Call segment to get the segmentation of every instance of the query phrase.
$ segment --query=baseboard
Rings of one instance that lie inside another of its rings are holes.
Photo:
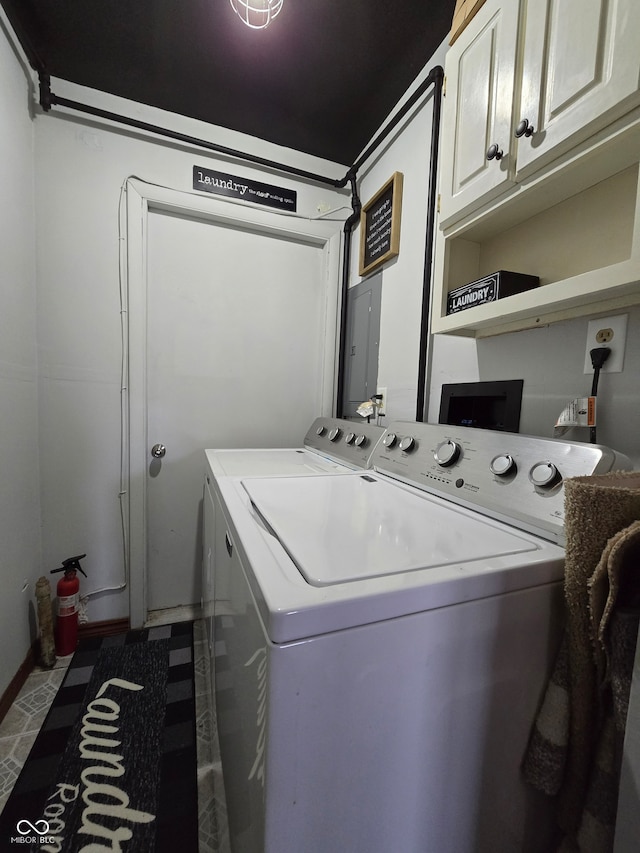
[[[26,657],[8,686],[0,698],[0,723],[4,719],[27,679],[37,663],[39,650],[39,639],[36,639],[29,650]],[[78,639],[91,637],[110,636],[129,631],[129,618],[124,618],[83,624],[78,626]]]
[[[128,631],[130,626],[128,618],[108,620],[97,622],[89,622],[78,626],[78,635],[79,639],[90,637],[105,636],[110,636]]]
[[[26,658],[20,666],[17,672],[0,698],[0,722],[2,722],[18,695],[28,676],[33,669],[35,664],[38,646],[37,639],[32,645],[27,654]]]

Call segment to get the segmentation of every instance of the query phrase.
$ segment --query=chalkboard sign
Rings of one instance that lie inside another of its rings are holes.
[[[402,173],[396,172],[384,185],[362,208],[360,222],[360,254],[359,275],[364,276],[391,258],[399,255],[401,209],[402,199],[403,177]]]

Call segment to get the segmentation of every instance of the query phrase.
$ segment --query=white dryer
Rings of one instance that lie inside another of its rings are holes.
[[[220,508],[216,509],[213,482],[230,477],[291,476],[307,476],[321,474],[334,474],[370,468],[373,451],[384,434],[383,427],[360,420],[354,421],[329,417],[317,417],[310,426],[304,438],[303,446],[298,448],[268,448],[206,449],[206,458],[203,507],[202,612],[206,625],[210,651],[213,652],[213,622],[214,574],[216,526],[220,529],[219,540],[224,541],[225,522]]]
[[[206,449],[207,472],[211,477],[286,476],[333,472],[370,467],[372,454],[384,433],[384,428],[364,421],[356,422],[337,418],[317,417],[305,435],[302,448],[274,448]]]
[[[563,556],[563,479],[628,466],[628,460],[605,448],[445,425],[395,423],[373,453],[373,469],[328,476],[299,477],[223,478],[214,482],[226,528],[216,543],[215,662],[216,710],[233,853],[548,853],[553,830],[547,802],[521,782],[519,768],[561,631]]]

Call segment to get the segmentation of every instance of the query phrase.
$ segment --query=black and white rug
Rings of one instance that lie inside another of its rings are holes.
[[[197,760],[193,639],[193,622],[157,627],[106,638],[91,638],[81,642],[0,818],[0,846],[5,850],[58,851],[62,853],[111,850],[127,853],[196,853],[198,846]]]

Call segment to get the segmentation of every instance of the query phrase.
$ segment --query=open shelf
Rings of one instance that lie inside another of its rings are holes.
[[[594,156],[574,161],[568,168],[563,164],[529,187],[522,185],[508,198],[497,201],[461,225],[438,236],[435,271],[433,332],[481,337],[542,325],[572,317],[597,313],[640,303],[640,173],[637,147],[630,162],[628,142],[637,135],[622,137],[625,147],[602,146]],[[500,270],[530,274],[540,277],[540,287],[446,316],[447,293],[455,288]]]

